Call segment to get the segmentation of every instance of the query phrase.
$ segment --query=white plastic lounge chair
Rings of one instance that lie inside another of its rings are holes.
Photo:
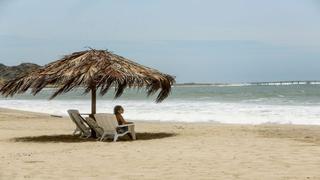
[[[78,110],[72,110],[72,109],[67,111],[72,121],[76,124],[76,128],[73,133],[74,136],[78,131],[80,135],[80,137],[84,137],[87,138],[91,136],[91,129],[85,125],[84,120],[81,116]]]
[[[133,140],[137,139],[136,138],[134,127],[134,124],[132,124],[118,125],[117,119],[116,118],[114,114],[103,113],[99,113],[94,115],[96,121],[99,126],[103,129],[103,133],[100,139],[100,141],[106,140],[105,139],[109,136],[113,136],[113,140],[114,142],[117,141],[118,137],[124,136],[125,135],[129,133],[131,134]],[[121,127],[128,127],[128,130],[120,133],[118,130],[119,128],[123,128]]]
[[[104,131],[103,130],[97,123],[94,119],[90,117],[87,117],[84,119],[87,124],[88,124],[91,129],[92,129],[96,132],[96,136],[100,139],[102,136]]]

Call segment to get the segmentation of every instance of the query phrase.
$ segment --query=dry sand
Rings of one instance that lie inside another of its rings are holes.
[[[137,141],[129,141],[125,139],[115,143],[81,139],[71,136],[74,126],[68,118],[62,118],[50,117],[49,115],[4,109],[0,109],[0,179],[107,179],[320,179],[320,126],[266,125],[261,126],[245,125],[237,125],[184,123],[136,122]]]

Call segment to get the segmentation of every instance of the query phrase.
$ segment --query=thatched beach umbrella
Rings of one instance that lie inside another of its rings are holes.
[[[99,88],[101,96],[102,95],[106,94],[111,87],[115,87],[115,98],[121,96],[125,88],[130,87],[140,88],[145,87],[146,89],[147,95],[151,95],[160,90],[155,102],[162,102],[170,93],[171,89],[171,85],[175,82],[174,77],[160,72],[154,69],[143,66],[106,50],[99,50],[91,49],[85,51],[75,52],[70,55],[66,55],[61,59],[48,64],[44,67],[22,76],[4,83],[0,90],[0,93],[6,97],[25,92],[30,88],[33,95],[35,95],[48,85],[51,85],[58,89],[53,94],[50,99],[54,99],[57,95],[68,92],[77,87],[85,87],[84,93],[92,92],[92,100],[91,113],[96,114],[96,93]]]

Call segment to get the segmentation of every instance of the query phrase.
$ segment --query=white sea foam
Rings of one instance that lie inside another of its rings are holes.
[[[124,115],[127,119],[153,121],[153,120],[166,121],[193,122],[215,122],[228,123],[251,124],[273,123],[284,124],[315,124],[320,125],[320,98],[319,85],[270,86],[227,86],[219,87],[202,85],[204,86],[174,87],[172,93],[169,98],[162,103],[158,104],[152,102],[153,97],[147,99],[144,92],[138,92],[134,90],[126,91],[122,97],[118,100],[112,102],[112,92],[102,97],[98,97],[97,108],[97,112],[107,112],[111,113],[114,106],[118,104],[123,105],[126,111]],[[36,96],[32,96],[28,93],[16,96],[6,99],[0,96],[0,107],[17,109],[61,115],[67,115],[66,111],[69,109],[78,109],[82,112],[90,112],[90,95],[82,95],[82,89],[81,89],[62,95],[51,101],[47,100],[53,92],[53,89],[44,89],[41,93]]]
[[[172,100],[157,104],[149,101],[137,100],[119,100],[115,101],[105,100],[101,100],[97,102],[97,112],[107,112],[112,113],[112,109],[117,103],[125,107],[125,118],[133,120],[139,120],[152,121],[156,120],[163,121],[194,122],[217,122],[226,123],[249,124],[277,123],[278,124],[305,124],[320,125],[320,106],[269,105],[264,104],[244,103],[231,103],[223,102],[201,101],[194,101]],[[72,100],[68,101],[64,100],[56,100],[48,101],[43,99],[37,100],[21,100],[14,99],[10,100],[0,100],[0,107],[17,109],[38,112],[67,116],[66,109],[78,109],[82,112],[89,112],[90,108],[90,100]]]

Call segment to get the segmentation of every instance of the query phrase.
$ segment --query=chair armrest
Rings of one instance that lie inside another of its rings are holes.
[[[80,115],[91,115],[91,113],[80,113]]]
[[[116,127],[123,127],[134,126],[133,122],[132,124],[117,125],[119,126]]]

